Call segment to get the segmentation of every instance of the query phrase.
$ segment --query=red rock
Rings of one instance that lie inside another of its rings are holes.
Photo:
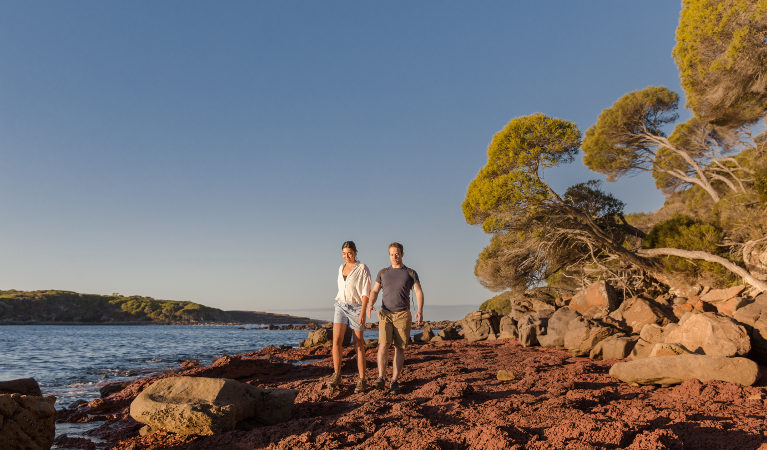
[[[724,301],[732,298],[737,296],[745,290],[746,286],[741,285],[725,289],[713,289],[701,296],[701,300],[706,302],[713,303]]]
[[[576,293],[570,301],[569,308],[578,312],[587,317],[603,317],[618,307],[617,293],[609,284],[603,281],[599,281],[590,285],[585,289]]]
[[[747,304],[746,300],[740,297],[734,297],[727,300],[720,302],[715,305],[717,310],[721,314],[726,315],[732,317],[735,311],[739,308]]]

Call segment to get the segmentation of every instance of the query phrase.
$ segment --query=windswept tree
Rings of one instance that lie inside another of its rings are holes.
[[[678,119],[678,95],[664,87],[649,87],[625,95],[600,114],[596,124],[588,129],[583,144],[584,162],[590,169],[607,175],[609,181],[614,181],[622,176],[642,171],[651,172],[656,180],[657,186],[667,194],[696,185],[705,191],[715,203],[722,198],[720,184],[732,192],[745,192],[744,184],[749,182],[753,171],[742,165],[733,155],[748,145],[738,130],[719,128],[699,119],[694,119],[678,125],[669,138],[664,129]]]
[[[683,88],[687,95],[687,105],[698,118],[720,125],[736,126],[757,121],[767,113],[767,0],[683,0],[681,13],[676,35],[677,43],[672,53],[679,68]]]
[[[573,123],[539,114],[514,119],[494,136],[488,149],[488,161],[469,186],[462,207],[467,224],[482,225],[484,231],[493,235],[490,245],[481,253],[475,267],[475,273],[483,284],[491,289],[526,288],[537,285],[558,273],[579,273],[584,278],[587,266],[596,267],[602,277],[611,277],[625,288],[640,287],[629,282],[636,276],[625,276],[632,270],[639,270],[640,279],[647,281],[654,279],[670,285],[670,278],[653,259],[659,256],[670,256],[714,262],[721,265],[759,290],[767,290],[767,285],[742,267],[722,256],[701,250],[672,248],[641,248],[625,245],[630,237],[644,238],[644,233],[628,224],[623,215],[623,203],[598,189],[598,182],[591,180],[571,187],[561,196],[546,183],[544,173],[546,169],[572,162],[580,145],[580,133]]]
[[[464,215],[468,224],[481,225],[485,231],[494,235],[489,246],[480,254],[475,271],[481,282],[491,289],[526,288],[536,285],[557,273],[583,272],[584,265],[596,265],[608,273],[611,269],[610,261],[639,268],[655,276],[663,276],[653,263],[638,256],[623,245],[627,237],[644,235],[623,218],[623,203],[600,190],[596,181],[578,184],[568,189],[564,195],[559,195],[544,180],[545,169],[572,162],[580,146],[580,132],[573,123],[539,114],[515,118],[493,138],[488,150],[488,161],[469,186],[463,206]]]

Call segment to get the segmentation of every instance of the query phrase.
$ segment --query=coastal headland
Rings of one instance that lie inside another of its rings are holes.
[[[472,342],[463,339],[413,345],[408,352],[401,393],[395,396],[376,389],[354,395],[354,361],[351,347],[345,351],[344,383],[339,391],[329,391],[323,383],[333,370],[328,347],[297,348],[269,347],[253,353],[223,357],[205,367],[189,363],[152,377],[135,380],[122,390],[74,409],[59,412],[59,421],[80,422],[107,421],[90,434],[113,448],[141,449],[278,448],[486,448],[758,448],[767,442],[763,421],[767,413],[767,388],[762,380],[752,387],[719,381],[701,382],[692,378],[675,387],[631,386],[607,374],[615,359],[597,360],[573,356],[564,350],[542,347],[522,347],[516,339]],[[264,387],[298,390],[291,420],[272,426],[244,420],[235,430],[209,436],[182,436],[160,431],[144,436],[138,434],[142,425],[128,415],[129,405],[142,389],[158,379],[183,375],[230,378]],[[376,377],[376,348],[367,349],[368,377]],[[75,438],[71,443],[87,448],[87,441]]]
[[[143,296],[125,296],[118,294],[107,295],[87,294],[68,291],[54,290],[22,291],[14,290],[0,291],[0,325],[36,325],[43,324],[74,325],[185,324],[252,324],[275,325],[305,325],[324,322],[313,319],[283,314],[254,311],[226,311],[188,301],[162,300]]]

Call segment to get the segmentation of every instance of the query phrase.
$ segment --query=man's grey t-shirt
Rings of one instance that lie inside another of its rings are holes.
[[[417,273],[403,265],[399,268],[388,267],[379,271],[376,280],[383,290],[382,299],[383,308],[391,312],[397,312],[409,309],[410,305],[410,291],[416,282],[420,283]]]

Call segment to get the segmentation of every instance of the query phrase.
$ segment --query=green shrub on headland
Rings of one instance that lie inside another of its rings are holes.
[[[74,292],[53,290],[37,291],[23,291],[9,290],[0,292],[0,323],[138,323],[187,324],[213,322],[226,322],[230,320],[225,311],[186,301],[157,300],[150,297],[133,296],[81,294]]]
[[[511,310],[511,305],[510,301],[511,293],[512,292],[508,291],[500,294],[482,303],[479,308],[481,310],[494,310],[501,315],[508,314]]]

